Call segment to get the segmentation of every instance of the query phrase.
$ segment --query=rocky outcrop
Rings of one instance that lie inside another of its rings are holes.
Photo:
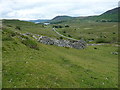
[[[38,41],[44,44],[50,45],[54,45],[62,47],[67,47],[79,49],[82,49],[86,47],[86,42],[82,40],[77,41],[65,40],[59,40],[47,37],[48,36],[43,36],[39,37]]]
[[[84,49],[86,46],[87,45],[85,41],[81,40],[77,41],[79,40],[66,40],[62,39],[58,40],[59,39],[51,38],[46,36],[36,35],[38,34],[26,33],[24,34],[20,33],[20,35],[26,36],[30,36],[37,40],[38,42],[48,45],[54,45],[62,47],[67,47],[79,49]]]

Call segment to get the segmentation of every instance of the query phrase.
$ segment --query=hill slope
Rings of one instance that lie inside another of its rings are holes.
[[[51,37],[59,38],[59,37],[56,33],[51,30],[53,29],[48,26],[44,26],[43,24],[36,24],[32,22],[29,22],[17,20],[3,20],[3,27],[8,29],[21,32],[25,33],[29,33],[38,34]]]
[[[89,18],[97,21],[108,22],[119,22],[118,15],[119,17],[120,11],[120,7],[116,8],[109,10],[102,14],[98,16],[95,17],[91,17]]]
[[[68,21],[74,19],[73,17],[67,16],[57,16],[48,22],[53,23],[60,23]]]
[[[2,39],[2,51],[3,73],[3,88],[116,88],[118,84],[118,55],[113,54],[113,52],[118,52],[117,47],[111,45],[97,46],[89,46],[85,49],[81,50],[70,48],[59,47],[50,45],[45,45],[38,42],[33,38],[30,36],[21,35],[20,33],[24,34],[24,32],[28,31],[31,33],[36,34],[38,27],[42,29],[42,30],[38,33],[42,33],[41,31],[46,30],[40,26],[42,25],[37,26],[36,24],[26,22],[16,21],[7,21],[6,23],[4,22],[2,33],[3,38]],[[15,29],[16,25],[19,25],[21,28],[21,30],[17,30],[20,28]]]
[[[116,8],[115,8],[111,10],[109,10],[101,15],[100,14],[100,18],[109,20],[110,21],[119,21],[118,18],[118,17],[120,14],[120,7]]]

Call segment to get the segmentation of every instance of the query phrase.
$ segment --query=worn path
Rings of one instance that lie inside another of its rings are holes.
[[[57,33],[59,35],[65,38],[72,40],[79,41],[79,40],[72,38],[67,37],[61,34],[54,29],[56,28],[53,28],[53,31]]]

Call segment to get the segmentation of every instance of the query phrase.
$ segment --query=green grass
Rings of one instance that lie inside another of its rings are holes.
[[[43,35],[51,37],[55,37],[55,38],[59,37],[56,33],[52,31],[52,28],[49,28],[52,26],[45,26],[41,24],[35,24],[31,22],[22,21],[16,20],[3,20],[3,26],[4,26],[3,30],[4,28],[7,29],[14,31],[25,33],[30,33]],[[20,27],[20,31],[19,29],[16,29],[16,27]]]
[[[85,22],[81,23],[69,23],[67,24],[71,27],[68,27],[64,28],[66,27],[56,29],[58,32],[66,36],[71,35],[73,39],[74,38],[78,39],[78,40],[82,38],[88,42],[89,43],[97,43],[99,39],[103,40],[103,42],[108,43],[106,42],[111,43],[116,43],[118,40],[118,23],[111,23],[113,22],[106,23],[96,22],[92,22],[86,23],[88,22]],[[61,24],[61,26],[65,26],[65,22],[64,24]]]
[[[113,88],[117,87],[118,83],[118,56],[116,55],[111,54],[111,52],[115,52],[117,51],[117,47],[111,46],[112,45],[99,46],[90,46],[85,49],[79,50],[71,48],[67,48],[54,46],[50,45],[46,45],[36,42],[39,48],[39,50],[34,49],[22,43],[20,39],[18,38],[19,34],[15,36],[11,36],[12,40],[7,40],[3,41],[3,48],[2,46],[3,52],[2,50],[3,55],[2,59],[3,65],[3,88],[54,88],[94,88]],[[3,38],[8,36],[10,34],[5,29],[4,31]],[[98,48],[94,50],[94,47]]]
[[[29,36],[21,36],[18,32],[24,33],[28,32],[36,34],[41,34],[52,37],[58,38],[58,36],[51,30],[49,29],[52,29],[52,25],[46,26],[46,28],[45,28],[38,24],[38,25],[32,23],[19,21],[11,21],[7,20],[9,21],[4,21],[3,25],[4,27],[2,33],[2,52],[3,76],[2,83],[3,83],[2,87],[5,88],[117,88],[118,84],[118,55],[115,55],[111,53],[114,52],[118,52],[118,48],[114,46],[113,45],[113,44],[108,45],[96,46],[88,46],[87,48],[79,50],[77,49],[60,47],[51,45],[45,45],[38,42],[36,40]],[[64,29],[65,29],[67,33],[71,35],[72,37],[77,38],[78,33],[79,32],[80,32],[84,35],[82,36],[90,37],[86,34],[91,30],[84,30],[84,28],[88,28],[91,24],[86,23],[87,27],[82,23],[80,25],[78,24],[69,24],[73,26],[67,29],[63,28],[63,29],[57,29],[61,34]],[[102,23],[95,23],[90,27],[95,29],[92,32],[96,30],[97,29],[99,29],[95,32],[94,32],[94,36],[98,36],[95,34],[102,32],[102,34],[104,30],[110,35],[109,33],[116,32],[117,34],[116,28],[108,29],[103,29],[106,27],[108,28],[109,26],[116,25],[116,23],[106,23],[105,25]],[[72,34],[74,26],[75,28],[81,28],[76,31],[77,33],[73,33]],[[18,26],[22,29],[16,31],[15,27]],[[101,26],[105,26],[102,29]]]
[[[73,38],[80,40],[82,38],[88,43],[98,43],[100,39],[104,43],[117,43],[118,41],[118,23],[114,22],[80,22],[78,23],[77,21],[73,23],[69,22],[60,24],[56,24],[56,25],[60,25],[64,27],[62,28],[55,29],[58,31],[58,32],[66,36],[71,36]],[[60,36],[55,33],[52,29],[52,28],[54,24],[52,25],[45,26],[41,24],[36,24],[29,22],[13,20],[4,20],[3,23],[4,28],[9,30],[25,33],[31,33],[38,34],[51,37],[60,39]],[[64,28],[65,24],[69,25],[71,27],[65,27]],[[20,27],[20,30],[16,29],[16,27]]]

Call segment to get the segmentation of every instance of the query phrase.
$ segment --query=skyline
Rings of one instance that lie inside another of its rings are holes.
[[[59,1],[55,0],[48,0],[50,1],[44,0],[25,0],[27,1],[21,0],[0,0],[1,5],[0,8],[0,19],[14,19],[27,20],[44,19],[51,19],[55,17],[56,16],[60,16],[65,15],[75,17],[84,16],[88,16],[99,15],[111,9],[118,7],[118,0],[86,0],[83,1],[83,0],[80,1],[80,0],[62,0]]]

